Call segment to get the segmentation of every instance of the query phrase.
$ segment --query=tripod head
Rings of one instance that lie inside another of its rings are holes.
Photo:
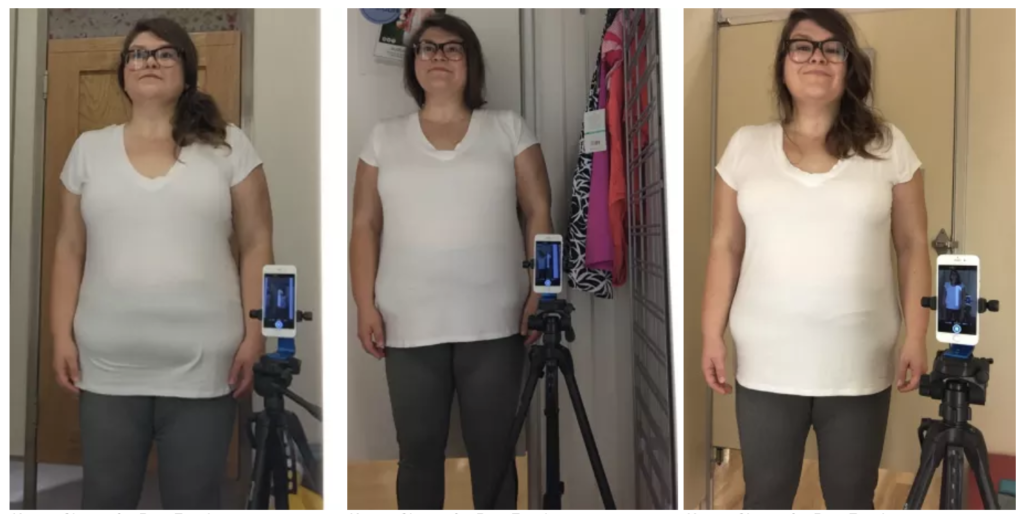
[[[974,346],[952,344],[949,350],[937,352],[933,364],[931,374],[921,377],[919,395],[943,401],[940,411],[944,420],[954,423],[964,423],[970,419],[969,405],[985,405],[987,386],[990,378],[990,365],[994,363],[994,359],[977,357],[973,355]],[[978,299],[978,313],[999,312],[999,300]],[[937,310],[937,297],[922,297],[921,303],[922,307]]]
[[[567,341],[571,343],[575,340],[575,334],[570,317],[575,308],[568,300],[558,299],[555,294],[542,294],[537,312],[528,317],[528,329],[544,332],[543,340],[545,344],[559,345],[563,331]],[[523,262],[524,269],[534,269],[535,260],[527,260]]]
[[[322,413],[320,407],[310,403],[293,392],[289,388],[292,382],[293,377],[301,373],[301,360],[295,357],[296,350],[294,339],[278,338],[278,351],[261,356],[260,360],[254,365],[254,390],[256,394],[264,398],[265,407],[269,411],[284,411],[283,397],[287,397],[304,408],[318,421],[322,421]],[[313,321],[313,313],[309,311],[296,311],[296,322]],[[256,309],[249,312],[249,317],[253,319],[262,319],[262,309]]]

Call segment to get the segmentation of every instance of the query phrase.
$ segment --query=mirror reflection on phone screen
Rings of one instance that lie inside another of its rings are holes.
[[[940,265],[939,269],[937,313],[939,331],[954,334],[977,335],[977,303],[978,299],[977,282],[977,267],[965,265]]]
[[[266,274],[264,278],[263,328],[290,329],[295,328],[294,307],[295,276],[282,274]]]

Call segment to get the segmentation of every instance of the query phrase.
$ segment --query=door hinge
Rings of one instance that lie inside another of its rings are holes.
[[[939,255],[951,253],[958,248],[958,242],[950,237],[943,228],[932,242],[932,246]]]
[[[48,69],[44,73],[42,83],[42,90],[43,100],[47,99],[48,93]]]

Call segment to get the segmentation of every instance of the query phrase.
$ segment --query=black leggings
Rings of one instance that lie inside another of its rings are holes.
[[[489,506],[482,505],[501,472],[508,468],[495,508],[515,511],[518,485],[515,465],[504,452],[517,407],[524,370],[525,349],[523,336],[514,336],[492,341],[444,344],[415,348],[387,348],[385,360],[388,385],[400,452],[397,490],[398,508],[402,510],[443,510],[445,490],[445,454],[454,392],[458,394],[463,436],[469,456],[474,504],[478,510]]]
[[[799,485],[807,436],[812,425],[817,436],[820,466],[820,482],[828,510],[872,510],[886,430],[892,388],[873,395],[842,397],[809,397],[777,394],[751,390],[737,384],[736,406],[746,488],[743,508],[751,510],[791,510]]]
[[[80,420],[84,477],[83,490],[83,510],[134,510],[138,508],[146,474],[147,461],[153,442],[157,445],[159,484],[162,508],[166,510],[218,510],[223,508],[221,494],[226,474],[226,466],[238,403],[230,396],[208,399],[102,395],[83,391],[80,398]]]

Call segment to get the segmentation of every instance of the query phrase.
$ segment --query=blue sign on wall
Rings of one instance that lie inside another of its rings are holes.
[[[382,25],[394,22],[399,18],[401,9],[359,9],[364,18],[373,23]]]

